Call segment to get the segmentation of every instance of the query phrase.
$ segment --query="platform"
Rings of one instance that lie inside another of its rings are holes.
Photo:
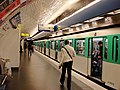
[[[19,70],[13,70],[13,79],[12,79],[9,81],[8,82],[7,89],[5,90],[67,90],[66,81],[64,87],[61,87],[59,81],[61,73],[61,69],[60,71],[57,66],[58,63],[53,60],[49,61],[47,56],[43,56],[45,55],[38,53],[40,52],[35,51],[32,55],[31,57],[26,54],[28,53],[22,53],[21,56],[20,66]],[[97,89],[92,88],[76,78],[80,78],[76,75],[76,77],[74,76],[75,72],[72,72],[73,78],[72,76],[71,90],[99,90],[96,88]]]

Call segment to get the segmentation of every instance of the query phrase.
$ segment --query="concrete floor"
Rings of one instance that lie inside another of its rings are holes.
[[[9,79],[7,82],[7,86],[6,90],[67,90],[66,85],[66,81],[64,87],[61,87],[59,81],[61,73],[57,70],[51,65],[38,55],[39,54],[33,53],[31,57],[30,58],[27,54],[23,53],[22,52],[20,62],[20,66],[19,70],[17,69],[13,69],[13,78]],[[72,84],[71,90],[84,90],[82,89],[77,85],[73,82],[72,82],[71,86]]]

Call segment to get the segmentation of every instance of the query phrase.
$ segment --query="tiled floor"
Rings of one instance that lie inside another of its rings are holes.
[[[44,60],[44,58],[41,58],[38,54],[34,53],[33,53],[31,57],[28,57],[28,55],[23,53],[22,52],[21,58],[21,62],[20,69],[18,70],[13,70],[13,78],[9,80],[8,81],[7,87],[6,90],[67,90],[66,86],[66,82],[64,86],[65,87],[60,87],[59,79],[60,77],[60,72],[57,70],[51,65]],[[71,90],[83,90],[73,82],[72,81],[72,86]]]

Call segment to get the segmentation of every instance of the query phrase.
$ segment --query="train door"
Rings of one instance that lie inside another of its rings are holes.
[[[113,51],[112,55],[112,59],[114,62],[118,62],[119,55],[118,54],[118,48],[119,44],[118,43],[119,39],[118,36],[114,36],[113,39],[113,43],[112,48],[113,46],[112,53]]]
[[[38,42],[38,50],[40,53],[40,42]]]
[[[41,53],[45,52],[43,51],[44,45],[43,41],[42,40],[41,45]]]
[[[41,51],[40,51],[42,54],[42,41],[40,44]]]
[[[50,56],[50,41],[48,41],[48,56]]]
[[[43,42],[44,46],[44,54],[46,54],[46,42],[45,41]]]
[[[58,56],[58,60],[61,60],[61,50],[64,46],[64,40],[63,39],[59,41],[59,51],[60,51]]]
[[[103,45],[102,41],[103,43],[103,38],[92,38],[91,41],[91,76],[97,78],[97,79],[101,79],[102,75],[102,65],[103,57],[102,59],[103,51]]]
[[[57,58],[58,56],[58,40],[56,40],[55,43],[55,60],[59,59]]]
[[[53,41],[51,41],[51,49],[54,50],[54,49],[55,45],[54,47],[55,42]]]

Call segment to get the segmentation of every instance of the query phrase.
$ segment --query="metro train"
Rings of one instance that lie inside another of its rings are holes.
[[[71,41],[70,42],[70,45],[75,48],[76,53],[76,57],[74,58],[73,69],[78,72],[86,76],[86,77],[90,77],[101,82],[104,82],[106,86],[108,86],[118,90],[120,90],[120,45],[120,27],[111,27],[113,28],[108,28],[100,30],[91,31],[87,32],[64,36],[52,38],[48,40],[47,39],[45,40],[34,41],[35,49],[44,54],[52,58],[58,62],[59,62],[61,53],[61,49],[64,45],[64,41],[67,40]],[[101,53],[101,56],[98,54]]]

